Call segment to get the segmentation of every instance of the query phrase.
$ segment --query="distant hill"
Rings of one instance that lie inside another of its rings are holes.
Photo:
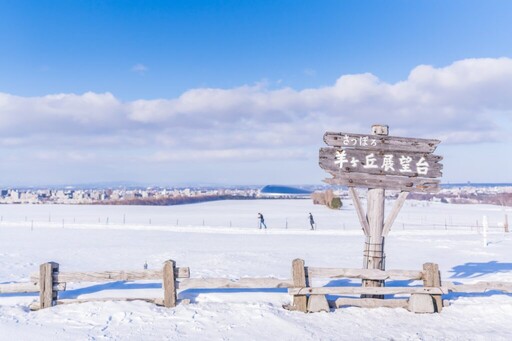
[[[260,190],[261,193],[266,194],[273,194],[280,195],[278,194],[293,195],[308,195],[312,193],[312,191],[299,188],[277,185],[267,185]]]

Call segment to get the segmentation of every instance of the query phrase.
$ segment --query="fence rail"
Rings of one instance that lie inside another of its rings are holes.
[[[114,271],[92,272],[59,272],[53,275],[53,281],[58,282],[98,282],[121,281],[152,280],[162,279],[163,275],[163,270],[143,270],[141,271]],[[190,271],[188,267],[177,267],[174,272],[175,278],[190,278]],[[31,275],[30,280],[36,282],[39,280],[39,274],[35,273]]]
[[[292,263],[292,279],[283,279],[268,277],[259,278],[245,277],[237,279],[225,278],[190,278],[190,269],[186,267],[177,267],[173,260],[165,261],[162,270],[82,272],[59,272],[59,264],[52,262],[41,264],[39,274],[32,274],[29,282],[0,284],[0,294],[39,293],[39,301],[30,306],[32,310],[43,309],[56,305],[76,303],[114,301],[131,301],[140,300],[167,307],[175,307],[178,303],[178,290],[197,289],[252,289],[285,288],[292,297],[292,304],[284,305],[286,309],[308,312],[328,311],[332,308],[351,306],[370,308],[378,307],[405,308],[411,311],[424,313],[441,312],[443,306],[442,295],[450,293],[480,293],[490,291],[512,292],[512,283],[502,282],[480,282],[473,284],[456,284],[452,282],[442,282],[437,264],[425,263],[422,270],[385,270],[341,268],[326,268],[305,266],[304,259],[295,259]],[[129,281],[138,281],[141,280],[161,280],[164,293],[162,298],[138,298],[130,297],[58,299],[58,293],[66,290],[67,283]],[[310,285],[314,278],[329,279],[345,278],[367,280],[396,280],[423,281],[423,286],[380,287],[329,286],[317,287]],[[366,295],[409,295],[409,298],[376,299],[366,297]],[[327,301],[326,295],[342,295],[350,297],[340,297],[331,302]]]
[[[325,278],[353,278],[364,279],[385,280],[389,279],[396,280],[422,280],[424,275],[423,271],[394,270],[384,270],[386,271],[375,269],[358,269],[334,268],[306,267],[306,275],[310,277]]]

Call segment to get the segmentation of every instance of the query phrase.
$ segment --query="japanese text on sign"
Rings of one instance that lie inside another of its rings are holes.
[[[376,146],[377,144],[377,140],[368,136],[362,136],[356,137],[345,134],[341,139],[341,144],[348,147],[358,147]]]
[[[352,156],[348,156],[346,150],[336,150],[335,159],[334,163],[339,166],[340,169],[354,168],[355,169],[361,167],[364,169],[379,169],[385,172],[399,172],[405,175],[411,174],[426,175],[428,172],[430,166],[424,156],[396,155],[392,154],[376,155],[373,153],[368,153],[362,161],[359,157]]]

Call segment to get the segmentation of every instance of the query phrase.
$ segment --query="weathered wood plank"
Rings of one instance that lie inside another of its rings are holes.
[[[308,287],[308,281],[306,277],[305,264],[304,260],[300,259],[294,259],[292,263],[292,279],[294,287]],[[294,307],[294,310],[305,312],[307,311],[307,296],[304,294],[294,294],[292,306]]]
[[[408,299],[389,299],[381,300],[383,299],[361,298],[339,298],[334,301],[334,307],[339,308],[349,306],[361,307],[362,308],[378,308],[382,307],[391,308],[402,308],[406,309],[408,306]]]
[[[360,150],[354,149],[339,149],[327,147],[328,148],[321,148],[319,154],[319,164],[322,169],[331,172],[354,173],[361,173],[379,175],[388,175],[412,177],[436,178],[442,176],[442,171],[443,165],[439,163],[442,159],[442,156],[432,154],[418,153],[408,153]]]
[[[368,224],[368,221],[360,200],[356,190],[354,187],[349,187],[349,192],[353,201],[361,226],[365,235],[368,236],[369,234],[370,228]]]
[[[337,268],[330,268],[310,267],[306,267],[309,278],[353,278],[362,279],[385,280],[419,280],[423,279],[423,271],[405,270],[393,270],[365,269]]]
[[[176,306],[177,298],[176,285],[175,270],[175,261],[169,260],[164,263],[163,272],[163,277],[164,299],[164,306],[168,308]]]
[[[379,136],[364,134],[359,134],[339,132],[326,132],[324,135],[324,141],[327,145],[335,147],[349,147],[362,149],[375,150],[409,151],[424,152],[429,153],[434,152],[440,141],[435,139],[429,139],[413,138],[389,136]]]
[[[191,278],[187,279],[179,280],[177,287],[181,290],[199,288],[288,288],[293,286],[292,281],[288,279],[266,278],[242,278],[238,279],[220,278]]]
[[[41,309],[52,307],[54,303],[57,298],[57,291],[54,290],[54,286],[53,275],[58,272],[59,268],[59,264],[54,262],[49,262],[40,265],[40,276],[39,281],[40,291],[40,305]]]
[[[14,283],[0,284],[0,292],[1,294],[10,293],[28,293],[39,292],[40,288],[38,283],[36,282],[29,282],[27,283]]]
[[[424,263],[423,266],[424,277],[423,281],[425,287],[441,287],[441,279],[439,269],[437,264],[433,263]],[[436,295],[432,295],[434,306],[434,312],[442,312],[442,298],[440,294]]]
[[[60,299],[56,301],[56,305],[78,304],[82,303],[99,302],[110,302],[127,301],[131,302],[132,301],[144,301],[155,304],[161,306],[165,305],[162,298],[128,298],[112,297],[110,298],[93,298],[71,299]],[[35,311],[40,309],[40,305],[39,302],[35,302],[29,305],[30,310]]]
[[[508,293],[512,293],[512,282],[479,282],[471,284],[454,284],[453,282],[449,282],[443,281],[443,286],[447,287],[450,292],[471,293],[483,293],[489,291],[500,291]]]
[[[136,301],[143,301],[163,306],[163,300],[160,298],[127,298],[113,297],[108,298],[93,298],[71,299],[61,299],[56,301],[57,305],[74,304],[82,303],[97,302],[108,302],[129,301],[127,302]]]
[[[389,215],[386,219],[383,229],[382,234],[385,238],[387,236],[391,228],[407,197],[409,193],[410,192],[401,192],[398,197],[393,206],[392,210]]]
[[[123,281],[150,280],[160,280],[163,276],[162,270],[151,270],[129,271],[124,271],[121,270],[117,271],[87,272],[60,272],[53,277],[56,282],[88,282]],[[188,267],[176,267],[175,274],[175,278],[190,278],[190,271]],[[37,281],[39,276],[31,275],[31,281]]]
[[[440,180],[436,179],[418,178],[412,177],[412,178],[396,176],[379,175],[375,175],[355,173],[341,173],[330,173],[335,177],[330,179],[325,179],[324,182],[334,185],[339,185],[351,187],[380,188],[404,191],[409,192],[417,192],[434,193],[440,191]]]
[[[316,288],[304,287],[302,288],[289,288],[288,293],[292,295],[305,295],[309,294],[324,295],[359,295],[363,294],[368,295],[382,295],[411,294],[415,293],[426,294],[434,294],[439,295],[448,293],[448,289],[440,287],[318,287]]]

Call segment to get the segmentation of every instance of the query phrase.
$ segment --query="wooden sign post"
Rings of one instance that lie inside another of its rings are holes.
[[[320,149],[319,166],[334,177],[323,181],[332,184],[348,186],[362,228],[366,237],[364,252],[363,268],[385,270],[385,262],[384,241],[390,230],[392,225],[405,201],[409,192],[415,191],[426,192],[438,192],[440,180],[435,178],[441,177],[442,171],[441,156],[432,154],[440,142],[439,140],[408,138],[388,136],[389,127],[385,125],[372,125],[372,135],[326,132],[323,139],[329,147]],[[385,219],[385,189],[401,191],[389,216]],[[368,188],[367,199],[367,212],[365,213],[355,187]],[[363,287],[379,287],[384,285],[384,281],[370,280],[363,280]],[[369,296],[375,298],[382,298],[382,296]]]

